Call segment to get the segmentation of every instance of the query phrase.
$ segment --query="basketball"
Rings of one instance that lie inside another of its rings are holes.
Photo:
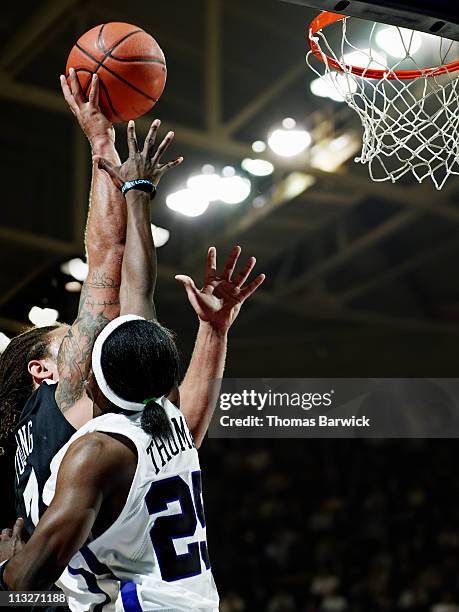
[[[127,23],[113,22],[94,27],[81,36],[70,52],[66,67],[66,77],[69,78],[69,69],[74,68],[85,96],[88,98],[93,73],[97,73],[100,85],[100,94],[99,101],[102,111],[111,122],[118,123],[134,119],[148,112],[155,104],[164,90],[167,72],[164,54],[155,39],[141,28]]]

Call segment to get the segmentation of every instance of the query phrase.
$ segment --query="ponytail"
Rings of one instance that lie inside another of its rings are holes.
[[[152,436],[158,436],[169,437],[171,430],[169,419],[163,406],[154,399],[150,399],[146,404],[141,416],[141,426],[144,432]]]

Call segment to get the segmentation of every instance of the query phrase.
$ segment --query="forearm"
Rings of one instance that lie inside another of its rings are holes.
[[[217,332],[208,323],[200,322],[199,328],[193,353],[186,375],[180,387],[180,397],[181,409],[186,419],[196,445],[199,447],[205,435],[216,405],[217,396],[216,389],[212,386],[212,394],[209,384],[211,380],[223,378],[227,346],[227,334],[223,332]]]
[[[88,218],[85,236],[85,242],[89,267],[100,267],[104,261],[106,252],[109,248],[117,252],[119,261],[117,277],[117,283],[121,281],[121,265],[126,235],[126,202],[121,192],[113,184],[109,176],[97,167],[97,164],[93,164],[93,169]],[[114,145],[114,141],[108,137],[91,143],[92,155],[102,155],[116,165],[120,163],[119,157]]]
[[[148,319],[155,318],[153,299],[156,282],[157,270],[157,260],[151,228],[150,213],[150,202],[149,195],[136,190],[132,190],[126,194],[127,208],[127,221],[126,240],[122,268],[122,278],[120,295],[121,307],[121,314],[138,314]]]
[[[5,583],[9,590],[14,591],[30,591],[49,590],[65,569],[66,565],[59,562],[47,554],[45,542],[45,547],[38,555],[33,557],[22,552],[10,559],[5,568],[3,578]]]
[[[89,533],[93,520],[92,514],[82,511],[77,521],[72,522],[67,515],[67,520],[60,516],[61,512],[55,511],[50,521],[42,518],[31,538],[17,554],[10,559],[5,568],[3,579],[10,590],[18,591],[47,590],[57,581],[73,556],[84,543]]]

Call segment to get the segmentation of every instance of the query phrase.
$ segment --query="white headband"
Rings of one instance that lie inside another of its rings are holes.
[[[109,335],[117,328],[121,325],[129,321],[136,320],[145,320],[144,318],[136,315],[122,315],[108,323],[98,336],[94,344],[92,355],[92,367],[95,378],[100,389],[104,396],[114,404],[120,408],[130,411],[137,412],[142,410],[146,407],[144,403],[139,403],[126,400],[120,397],[111,389],[106,381],[102,370],[101,361],[102,349],[105,342]]]

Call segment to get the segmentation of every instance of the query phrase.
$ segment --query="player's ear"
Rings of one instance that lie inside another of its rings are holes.
[[[44,360],[31,360],[28,364],[28,371],[34,381],[35,385],[39,386],[44,380],[49,379],[53,379],[53,371],[48,366],[47,362]]]

